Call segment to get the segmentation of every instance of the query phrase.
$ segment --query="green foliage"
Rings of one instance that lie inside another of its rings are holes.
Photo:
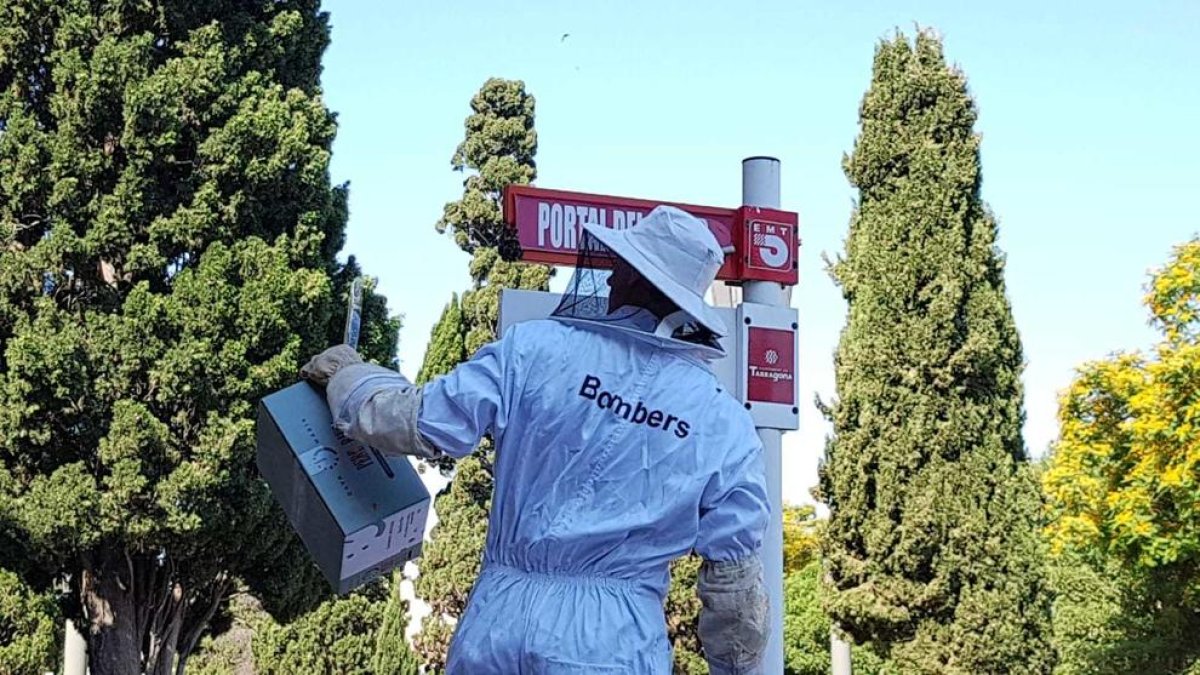
[[[285,624],[275,621],[252,596],[242,593],[234,596],[227,610],[213,620],[219,627],[218,635],[206,637],[188,665],[189,675],[221,675],[287,673],[370,673],[374,675],[417,675],[417,660],[403,637],[407,622],[407,604],[399,596],[400,573],[395,573],[390,582],[372,583],[343,598],[335,598]]]
[[[464,321],[461,305],[456,293],[443,311],[442,315],[432,331],[430,341],[427,346],[423,362],[417,377],[416,384],[423,385],[440,376],[449,373],[453,368],[466,359],[465,339],[469,327]],[[418,464],[418,468],[422,471],[428,466],[436,467],[444,477],[451,477],[455,464],[454,458],[444,457],[439,459]]]
[[[709,672],[700,643],[698,630],[699,616],[702,606],[696,591],[699,570],[702,561],[699,556],[690,555],[673,561],[670,568],[671,580],[664,609],[666,617],[668,636],[674,651],[674,672],[678,675],[704,675]]]
[[[1050,517],[1046,532],[1054,554],[1055,634],[1061,674],[1145,672],[1177,673],[1200,668],[1200,651],[1194,636],[1200,633],[1200,477],[1200,445],[1193,421],[1200,411],[1194,394],[1200,386],[1200,325],[1196,312],[1200,304],[1200,239],[1178,246],[1168,264],[1154,274],[1146,299],[1154,324],[1163,334],[1153,357],[1126,353],[1082,366],[1073,385],[1063,395],[1059,411],[1060,433],[1043,476]]]
[[[485,82],[470,102],[472,113],[466,118],[464,139],[454,152],[451,162],[455,171],[473,170],[473,174],[465,178],[463,198],[445,205],[442,217],[436,225],[439,232],[451,231],[459,247],[470,254],[481,248],[503,249],[509,259],[515,259],[517,252],[509,248],[515,241],[503,221],[501,195],[505,186],[531,184],[536,178],[537,135],[534,128],[535,98],[526,92],[524,82],[492,78]]]
[[[377,632],[382,624],[384,605],[357,592],[344,597],[328,600],[312,611],[285,625],[277,624],[268,618],[257,626],[252,645],[256,672],[260,675],[292,675],[298,673],[311,673],[315,675],[371,675]]]
[[[377,633],[370,671],[374,675],[419,675],[419,661],[407,643],[404,635],[408,622],[408,604],[400,596],[399,591],[401,576],[398,570],[393,575],[387,601],[383,608],[382,622]]]
[[[792,675],[824,675],[829,672],[831,660],[830,653],[830,621],[820,607],[820,563],[812,562],[806,566],[785,576],[784,591],[785,612],[784,617],[784,647],[785,673]],[[853,663],[857,673],[859,664]]]
[[[698,626],[701,603],[697,594],[697,578],[702,559],[694,554],[671,562],[671,580],[665,605],[665,611],[668,633],[674,652],[674,672],[680,675],[702,675],[708,671],[699,638]],[[819,523],[813,506],[785,505],[783,514],[784,526],[784,575],[803,569],[816,560],[819,553]],[[828,651],[826,647],[826,662],[828,665]]]
[[[54,671],[57,665],[59,642],[62,638],[60,626],[61,618],[54,597],[45,593],[37,593],[22,582],[14,572],[0,569],[0,675],[41,675],[48,671]]]
[[[1200,634],[1200,615],[1184,606],[1181,598],[1183,586],[1179,579],[1166,575],[1134,575],[1116,560],[1096,558],[1094,549],[1090,555],[1068,551],[1055,557],[1051,569],[1051,581],[1055,592],[1054,613],[1054,638],[1058,659],[1055,675],[1121,675],[1127,673],[1187,673],[1189,668],[1200,669],[1200,648],[1193,636]]]
[[[830,645],[831,621],[821,607],[824,590],[820,581],[820,562],[814,559],[798,570],[786,573],[784,585],[784,662],[786,675],[825,675],[830,672],[831,664]],[[853,646],[851,652],[854,673],[861,675],[884,675],[893,672],[882,659],[866,647]]]
[[[415,382],[418,385],[423,385],[440,376],[448,373],[466,358],[465,342],[465,328],[461,306],[457,294],[454,294],[431,332],[423,363]]]
[[[452,231],[456,243],[472,256],[469,269],[473,283],[458,304],[452,299],[434,330],[418,379],[423,383],[449,371],[495,337],[502,288],[547,290],[551,271],[549,267],[519,263],[519,246],[503,220],[501,200],[505,186],[530,183],[536,176],[534,157],[538,145],[534,124],[535,101],[521,82],[494,78],[487,80],[471,102],[472,113],[465,122],[465,137],[451,159],[455,171],[470,170],[461,199],[447,204],[436,226],[439,232]],[[472,457],[456,463],[448,459],[435,464],[445,474],[455,477],[434,502],[438,520],[422,558],[415,592],[433,608],[414,641],[425,667],[442,669],[453,630],[448,619],[456,619],[465,610],[466,598],[478,572],[484,544],[493,483],[489,441],[485,441]]]
[[[475,282],[474,288],[463,295],[462,310],[467,329],[464,337],[466,352],[470,355],[496,338],[496,326],[499,319],[500,293],[506,288],[547,291],[552,267],[514,262],[501,257],[497,249],[477,249],[471,264],[471,272]]]
[[[424,664],[443,669],[453,631],[445,617],[459,617],[465,611],[467,599],[479,571],[486,535],[493,483],[486,457],[477,453],[458,462],[453,480],[435,499],[434,508],[439,517],[432,534],[433,540],[425,549],[420,562],[420,575],[415,581],[415,593],[428,603],[431,611],[423,621],[420,633],[416,636],[415,647]]]
[[[1004,289],[1002,256],[996,249],[996,224],[980,196],[979,139],[972,129],[977,115],[962,72],[947,66],[939,39],[922,31],[913,43],[899,35],[877,46],[871,85],[861,105],[861,133],[843,165],[859,194],[843,256],[830,269],[849,307],[836,358],[837,400],[826,412],[834,427],[821,470],[820,496],[832,511],[823,546],[833,591],[825,603],[833,619],[859,643],[879,644],[905,673],[1047,673],[1051,667],[1049,604],[1038,526],[1041,505],[1022,442],[1021,347]]]
[[[1133,575],[1172,574],[1180,578],[1184,606],[1200,612],[1200,454],[1200,433],[1195,422],[1200,416],[1200,368],[1200,316],[1200,239],[1176,248],[1172,260],[1155,274],[1146,300],[1155,324],[1164,334],[1153,358],[1123,353],[1107,360],[1086,364],[1062,400],[1060,411],[1060,436],[1043,479],[1053,517],[1047,532],[1056,551],[1096,548],[1106,556],[1123,561]]]
[[[290,675],[294,673],[312,673],[318,675],[417,675],[417,661],[404,639],[407,605],[399,596],[398,575],[394,575],[391,583],[364,589],[343,597],[328,600],[310,612],[282,626],[266,615],[258,616],[252,641],[255,672],[261,675]],[[378,597],[377,590],[385,590],[387,597]]]
[[[19,540],[27,579],[69,579],[85,604],[118,608],[115,623],[98,622],[90,633],[94,672],[168,672],[197,642],[214,608],[239,576],[282,617],[303,611],[322,596],[322,582],[255,471],[253,459],[254,409],[258,397],[295,381],[300,363],[341,336],[345,289],[358,265],[335,260],[344,240],[347,190],[329,185],[328,166],[336,122],[321,100],[318,79],[329,27],[317,0],[246,3],[142,2],[100,3],[9,0],[0,4],[0,311],[0,464],[6,537]],[[396,326],[382,298],[367,294],[365,352],[380,361],[393,358]],[[169,622],[136,621],[156,608],[161,597]]]
[[[445,672],[445,667],[448,649],[453,637],[454,627],[445,617],[437,616],[429,616],[423,620],[420,631],[415,637],[414,648],[425,669],[426,675],[436,675]]]
[[[187,665],[187,675],[244,675],[254,673],[253,643],[256,627],[262,623],[270,621],[270,617],[257,599],[246,593],[236,593],[230,598],[227,606],[222,608],[213,619],[213,631],[203,638]]]
[[[505,186],[529,184],[536,178],[535,157],[538,139],[534,128],[535,100],[525,89],[523,82],[493,78],[486,81],[471,101],[472,113],[465,122],[466,134],[451,159],[455,171],[472,170],[465,180],[463,197],[445,205],[442,217],[436,225],[439,232],[451,231],[459,247],[472,255],[469,270],[474,287],[463,296],[461,309],[465,326],[465,349],[468,356],[494,338],[499,311],[499,292],[504,288],[546,290],[551,271],[547,266],[515,263],[520,253],[514,234],[504,221],[501,201]]]
[[[253,631],[238,635],[239,642],[227,634],[216,636],[206,636],[197,647],[187,666],[187,675],[237,675],[248,672],[253,673],[253,657],[249,646]]]
[[[785,505],[783,509],[783,553],[784,559],[783,570],[785,576],[805,568],[812,562],[819,559],[819,553],[822,521],[817,521],[815,508],[811,505]]]

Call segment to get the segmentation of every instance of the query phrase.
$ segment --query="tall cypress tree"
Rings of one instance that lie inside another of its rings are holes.
[[[973,129],[977,114],[963,74],[947,65],[939,38],[922,30],[912,43],[901,34],[878,44],[871,83],[860,108],[861,131],[843,168],[859,194],[843,256],[830,267],[850,310],[836,355],[837,401],[826,412],[833,425],[820,474],[820,492],[831,513],[824,544],[833,591],[827,604],[832,617],[859,642],[872,641],[889,653],[903,673],[1042,673],[1050,670],[1048,599],[1038,531],[1040,499],[1022,440],[1022,351],[1004,286],[1002,257],[996,246],[997,225],[980,196],[980,141]]]
[[[321,596],[322,583],[254,467],[254,408],[259,397],[294,382],[303,360],[340,338],[346,282],[359,272],[355,263],[338,264],[346,219],[346,189],[330,185],[328,170],[335,121],[322,102],[318,81],[330,28],[317,0],[261,2],[146,2],[6,0],[0,4],[0,510],[0,540],[17,542],[24,580],[42,589],[66,581],[77,601],[66,606],[87,628],[91,673],[180,673],[216,607],[240,579],[283,616],[304,609]],[[398,324],[387,317],[382,298],[367,297],[363,351],[376,361],[392,359]]]
[[[462,296],[461,307],[451,302],[434,331],[419,378],[428,379],[443,374],[496,337],[500,291],[505,288],[547,290],[551,267],[518,263],[519,251],[515,238],[503,221],[501,201],[505,186],[529,183],[536,177],[535,156],[538,141],[534,127],[535,102],[520,81],[490,78],[471,100],[472,114],[466,118],[464,139],[451,158],[455,171],[469,171],[462,198],[446,205],[436,229],[452,233],[458,246],[472,255],[470,266],[473,287]],[[444,460],[438,467],[454,478],[434,502],[438,521],[420,564],[420,575],[415,584],[417,594],[431,606],[431,615],[425,619],[415,644],[425,663],[432,668],[443,668],[452,631],[448,619],[457,619],[465,609],[467,596],[479,571],[493,486],[490,445],[486,440],[475,454],[456,463]]]

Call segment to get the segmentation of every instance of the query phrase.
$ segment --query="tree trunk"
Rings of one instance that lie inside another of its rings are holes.
[[[207,594],[197,593],[191,604],[190,624],[180,638],[178,642],[178,662],[176,666],[175,675],[185,675],[188,657],[193,652],[219,605],[231,588],[231,581],[227,574],[221,573],[216,580]]]
[[[187,606],[186,595],[182,586],[176,582],[171,587],[169,595],[152,623],[151,633],[148,637],[150,646],[146,670],[149,675],[171,675],[173,670],[178,640]]]
[[[103,564],[85,568],[81,578],[81,594],[88,621],[87,635],[90,672],[94,675],[141,675],[141,637],[137,634],[132,595],[127,584],[120,579],[115,565]]]
[[[232,584],[224,572],[210,583],[197,587],[186,587],[179,579],[178,570],[172,560],[145,556],[135,556],[108,551],[85,561],[80,590],[87,618],[91,675],[183,675],[188,657]]]

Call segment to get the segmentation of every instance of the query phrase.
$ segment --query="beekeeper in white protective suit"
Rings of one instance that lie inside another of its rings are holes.
[[[382,451],[427,457],[468,455],[486,433],[495,443],[495,485],[482,568],[449,650],[450,675],[523,674],[671,673],[672,656],[663,613],[671,560],[694,551],[703,558],[697,589],[703,605],[698,632],[712,673],[759,673],[769,625],[759,548],[769,516],[761,445],[747,411],[719,383],[707,363],[723,355],[716,340],[727,328],[703,298],[724,258],[705,223],[676,208],[658,207],[632,228],[618,231],[586,224],[582,259],[571,290],[552,318],[518,324],[446,376],[418,389],[396,372],[363,363],[348,346],[335,347],[311,359],[301,375],[326,388],[335,423],[343,432]],[[606,296],[587,286],[588,258],[612,258]]]

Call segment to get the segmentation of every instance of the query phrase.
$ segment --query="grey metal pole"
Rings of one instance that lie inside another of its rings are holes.
[[[758,434],[765,450],[765,467],[768,493],[772,514],[763,545],[764,571],[770,605],[770,637],[764,662],[765,672],[772,675],[783,673],[783,633],[782,474],[782,431],[778,429],[758,428]],[[771,157],[751,157],[742,161],[742,193],[744,205],[779,209],[781,205],[781,177],[779,160]],[[784,286],[776,282],[746,282],[743,289],[743,298],[747,302],[778,306],[788,306],[788,296]]]

